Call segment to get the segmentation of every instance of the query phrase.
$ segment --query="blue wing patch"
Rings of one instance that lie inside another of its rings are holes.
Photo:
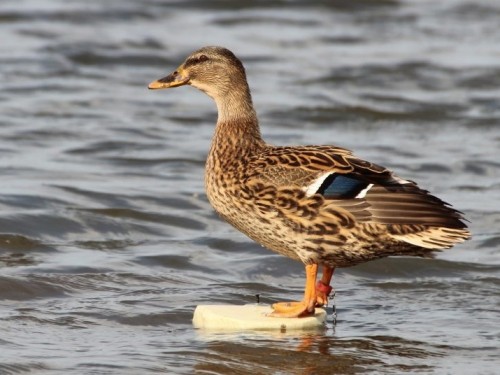
[[[342,175],[333,173],[326,178],[318,190],[317,193],[322,195],[326,198],[335,199],[350,199],[355,198],[362,191],[368,187],[369,183],[358,179],[350,174]]]

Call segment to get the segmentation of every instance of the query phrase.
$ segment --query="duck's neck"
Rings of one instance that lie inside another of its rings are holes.
[[[264,144],[260,132],[257,116],[253,106],[252,99],[247,85],[244,89],[230,90],[222,97],[215,98],[218,111],[218,118],[212,147],[229,147],[243,151],[262,147]]]

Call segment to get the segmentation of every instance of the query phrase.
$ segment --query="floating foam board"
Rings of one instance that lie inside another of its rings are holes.
[[[319,308],[315,308],[315,314],[311,316],[298,318],[280,318],[265,316],[273,311],[270,305],[259,304],[250,304],[246,305],[200,305],[196,307],[193,318],[193,325],[197,328],[202,328],[208,330],[233,331],[237,330],[241,331],[256,330],[279,330],[283,331],[292,330],[304,330],[318,328],[324,325],[327,317],[326,310]]]

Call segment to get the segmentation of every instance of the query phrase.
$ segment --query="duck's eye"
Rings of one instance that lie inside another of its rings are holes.
[[[195,57],[190,58],[187,60],[185,65],[186,67],[195,65],[206,61],[210,59],[205,55],[203,53],[202,55]]]

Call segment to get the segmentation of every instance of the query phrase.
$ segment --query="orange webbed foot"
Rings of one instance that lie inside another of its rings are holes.
[[[308,264],[306,267],[306,282],[303,301],[297,302],[284,302],[273,304],[273,312],[268,315],[274,317],[290,318],[301,317],[312,315],[314,315],[316,302],[316,290],[315,285],[318,266],[317,264]]]
[[[314,315],[314,305],[310,306],[311,304],[304,301],[299,301],[297,302],[282,302],[276,303],[272,305],[274,311],[267,315],[271,317],[288,318],[303,317],[307,316]]]

